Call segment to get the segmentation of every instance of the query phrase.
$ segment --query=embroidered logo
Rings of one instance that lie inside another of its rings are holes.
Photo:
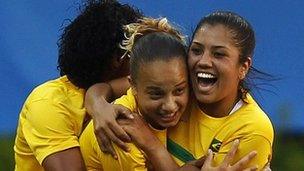
[[[209,148],[214,152],[218,152],[222,144],[223,143],[218,140],[214,138],[211,143],[210,147]]]

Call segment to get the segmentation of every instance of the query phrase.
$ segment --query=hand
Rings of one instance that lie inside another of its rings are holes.
[[[202,157],[196,160],[191,161],[186,163],[186,165],[190,165],[194,166],[198,168],[200,168],[204,165],[206,158],[206,156],[202,156]]]
[[[207,157],[203,166],[201,169],[201,171],[243,171],[254,171],[258,169],[256,166],[245,169],[243,167],[257,154],[255,151],[251,152],[238,161],[238,162],[231,166],[230,164],[232,161],[235,155],[239,144],[239,140],[235,140],[232,146],[232,147],[225,157],[223,161],[220,166],[214,167],[212,165],[213,153],[209,148]]]
[[[104,100],[102,100],[98,102],[101,102],[93,106],[91,112],[93,113],[92,115],[94,127],[94,131],[99,145],[101,150],[106,153],[110,153],[117,160],[117,156],[111,142],[112,141],[125,151],[129,151],[127,144],[124,142],[129,142],[132,140],[131,139],[128,135],[117,122],[116,119],[120,116],[126,117],[132,119],[133,117],[130,111],[126,108],[121,105],[110,104]]]
[[[180,171],[199,171],[201,167],[202,167],[205,162],[206,158],[206,156],[202,156],[202,157],[196,160],[191,161],[186,163],[186,164],[176,170]]]
[[[157,137],[154,135],[149,126],[140,115],[134,113],[133,116],[135,117],[132,119],[122,119],[118,120],[118,122],[128,134],[131,138],[134,143],[141,149],[147,153],[152,151],[161,146],[163,146]]]

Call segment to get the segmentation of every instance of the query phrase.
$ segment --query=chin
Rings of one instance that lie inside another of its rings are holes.
[[[195,96],[197,101],[199,102],[197,103],[204,103],[209,104],[214,102],[215,101],[214,98],[209,95],[202,94],[198,92],[195,92]]]

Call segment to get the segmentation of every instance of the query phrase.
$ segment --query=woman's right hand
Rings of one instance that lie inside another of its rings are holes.
[[[118,145],[121,148],[126,151],[128,151],[128,145],[124,142],[129,142],[132,140],[129,136],[122,128],[117,122],[116,119],[121,116],[132,119],[133,118],[130,110],[120,105],[111,104],[107,102],[104,96],[102,96],[107,89],[111,89],[108,84],[101,83],[92,87],[86,92],[85,101],[85,106],[87,111],[92,117],[94,125],[94,131],[99,144],[101,150],[106,153],[110,153],[114,158],[118,158],[113,147],[111,141]]]
[[[129,151],[128,147],[126,143],[131,141],[131,139],[128,134],[124,131],[120,125],[118,124],[116,119],[120,116],[125,116],[123,117],[129,116],[127,117],[132,119],[132,117],[131,112],[126,108],[120,105],[112,104],[103,104],[105,105],[100,105],[102,109],[99,113],[94,115],[93,118],[94,132],[101,150],[106,153],[110,153],[117,160],[117,156],[111,142],[113,142],[118,146],[124,150]]]

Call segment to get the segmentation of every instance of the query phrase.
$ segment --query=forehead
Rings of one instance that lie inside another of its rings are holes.
[[[185,61],[181,58],[172,58],[172,59],[164,61],[165,60],[160,60],[146,63],[140,65],[140,69],[138,71],[138,76],[136,82],[137,82],[137,86],[145,86],[149,85],[160,86],[171,86],[181,82],[184,80],[187,80],[187,70]]]
[[[206,24],[204,24],[198,29],[194,36],[193,41],[195,43],[201,43],[205,45],[221,46],[228,47],[234,46],[232,34],[229,28],[228,28],[221,24],[212,25]]]

